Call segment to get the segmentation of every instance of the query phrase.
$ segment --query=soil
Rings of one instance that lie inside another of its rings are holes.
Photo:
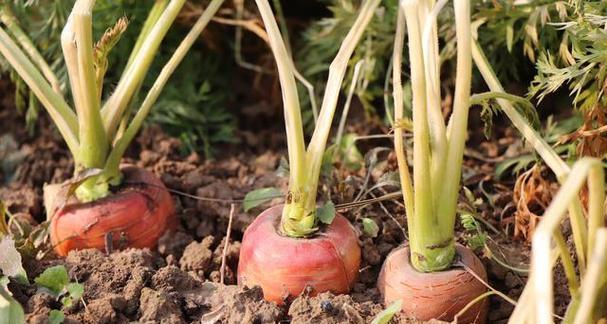
[[[295,299],[290,305],[280,306],[264,301],[260,288],[247,289],[236,286],[235,276],[242,233],[257,214],[280,199],[246,212],[237,204],[227,251],[224,285],[220,284],[221,276],[220,270],[231,204],[253,189],[272,186],[285,189],[288,181],[276,171],[282,157],[286,155],[282,130],[270,130],[271,134],[254,135],[250,130],[241,130],[237,135],[241,143],[228,146],[213,161],[194,154],[182,156],[180,140],[165,135],[158,127],[150,126],[143,131],[129,151],[125,160],[152,171],[173,191],[180,223],[177,233],[165,233],[154,250],[129,249],[108,254],[95,250],[73,251],[63,260],[49,251],[43,255],[29,255],[24,261],[29,278],[34,278],[49,266],[64,263],[72,280],[83,284],[85,288],[82,301],[65,310],[66,323],[109,323],[148,322],[177,323],[271,323],[280,322],[303,323],[369,323],[383,308],[375,283],[382,263],[389,252],[405,241],[404,226],[404,208],[398,199],[341,211],[359,229],[363,256],[359,278],[351,294],[335,296],[328,292],[312,297],[305,294]],[[0,197],[11,213],[20,215],[35,225],[45,222],[41,188],[44,183],[58,183],[70,177],[73,167],[64,144],[44,118],[40,118],[37,135],[32,137],[17,128],[9,127],[4,134],[13,138],[18,143],[12,153],[22,156],[13,169],[0,173]],[[472,134],[475,151],[468,151],[463,176],[465,185],[484,201],[476,207],[483,220],[498,229],[499,233],[488,231],[493,254],[516,267],[528,267],[529,247],[523,242],[513,240],[506,220],[512,216],[512,190],[514,179],[498,180],[493,177],[496,160],[520,152],[522,145],[510,129],[498,129],[496,136],[505,140],[484,140],[480,134]],[[370,172],[369,187],[378,182],[383,175],[396,170],[396,157],[388,151],[379,154],[375,167],[369,171],[365,168],[353,171],[340,164],[330,177],[335,181],[325,182],[323,196],[329,195],[337,205],[354,200],[363,188],[366,173]],[[10,288],[27,313],[27,323],[47,323],[50,309],[58,309],[62,306],[55,298],[30,286],[11,283]],[[503,267],[478,251],[487,269],[491,286],[515,299],[521,293],[526,277]],[[513,306],[499,297],[490,297],[489,323],[506,323]],[[361,222],[362,217],[371,218],[380,226],[378,237],[370,237],[364,233]],[[6,102],[0,109],[0,118],[9,125],[22,123],[21,119],[9,113]],[[371,123],[355,122],[352,130],[365,134],[381,132]],[[560,288],[557,297],[558,311],[562,313],[569,297]],[[370,147],[391,146],[389,142],[377,141],[371,143],[361,142],[360,147],[364,154]],[[388,185],[372,191],[376,196],[396,189]],[[417,323],[398,314],[391,323]],[[458,241],[465,242],[466,235],[462,228],[458,228]],[[562,286],[563,274],[557,271],[556,284]],[[246,143],[252,141],[258,144],[254,150]],[[194,198],[184,194],[213,199]]]

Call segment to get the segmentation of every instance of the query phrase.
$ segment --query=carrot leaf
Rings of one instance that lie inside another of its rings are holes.
[[[319,220],[321,222],[325,224],[331,224],[333,221],[335,217],[336,213],[335,206],[333,202],[330,201],[321,207],[317,208],[316,213]]]
[[[49,313],[49,315],[48,320],[49,324],[60,324],[64,322],[65,318],[65,316],[63,312],[59,310],[51,310]]]
[[[379,232],[379,227],[375,221],[373,219],[369,218],[363,218],[362,220],[363,230],[365,234],[371,237],[377,237],[377,236]]]
[[[251,191],[245,196],[243,204],[243,208],[245,212],[247,212],[252,209],[275,198],[278,198],[283,196],[281,192],[277,188],[271,187],[262,188]]]
[[[402,306],[402,300],[397,300],[376,316],[371,323],[372,324],[385,324],[389,323],[394,316],[401,310]]]

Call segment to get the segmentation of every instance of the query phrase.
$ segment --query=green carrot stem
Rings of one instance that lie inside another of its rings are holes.
[[[561,232],[558,229],[553,232],[554,241],[557,248],[560,252],[560,257],[567,280],[569,292],[571,296],[576,296],[578,291],[579,285],[579,281],[576,273],[574,264],[568,249],[566,241]]]
[[[66,142],[72,154],[76,155],[79,151],[78,130],[78,124],[76,116],[67,104],[62,96],[56,93],[31,61],[4,30],[0,27],[0,52],[30,88],[48,112],[51,118]]]
[[[402,11],[399,6],[396,28],[392,62],[393,93],[394,103],[394,119],[398,124],[404,117],[404,113],[403,90],[401,78],[402,60],[404,46],[405,26],[405,15],[403,9]],[[403,128],[395,124],[394,133],[394,144],[399,170],[399,176],[405,204],[408,228],[414,228],[414,194],[413,187],[405,152],[405,148],[403,134]]]
[[[314,218],[303,214],[302,203],[310,195],[309,188],[304,187],[307,176],[305,166],[305,147],[299,102],[292,62],[269,4],[267,0],[255,0],[268,34],[268,41],[275,58],[281,86],[286,128],[290,171],[289,186],[289,192],[282,218],[282,228],[285,233],[291,236],[306,236],[314,226]]]
[[[589,194],[588,215],[588,255],[592,256],[596,247],[596,240],[597,233],[600,228],[604,227],[605,223],[604,217],[605,213],[605,181],[604,183],[605,175],[604,169],[602,167],[595,167],[590,170],[588,176],[588,190]]]
[[[428,113],[426,97],[426,87],[428,86],[425,74],[425,69],[432,68],[425,64],[423,55],[421,34],[420,1],[416,0],[408,0],[400,2],[404,11],[407,23],[412,90],[413,94],[413,157],[414,204],[413,227],[409,229],[409,240],[411,251],[411,263],[419,271],[426,272],[440,270],[450,265],[454,251],[447,255],[443,255],[446,247],[452,245],[453,238],[444,234],[444,230],[440,226],[438,217],[433,210],[432,187],[430,172],[431,155],[429,134]]]
[[[305,202],[304,211],[306,215],[315,214],[316,206],[316,194],[322,161],[333,118],[335,111],[340,90],[350,58],[363,33],[374,14],[376,9],[380,2],[379,0],[367,0],[363,4],[355,21],[342,43],[336,56],[330,65],[328,78],[317,124],[307,149],[306,153],[307,179],[302,179],[306,183],[305,187],[312,193]]]
[[[571,323],[578,324],[582,324],[596,322],[600,322],[597,315],[604,315],[600,312],[604,310],[605,300],[605,284],[607,281],[607,276],[604,269],[607,268],[607,251],[603,248],[601,249],[595,249],[589,256],[588,272],[584,278],[580,289],[579,302],[575,318]],[[603,227],[597,230],[596,237],[596,246],[604,247],[607,243],[607,229]],[[563,322],[567,323],[567,319]]]
[[[125,69],[126,72],[132,64],[148,36],[166,8],[170,0],[156,0],[150,11],[147,17],[139,34],[135,44],[129,56]]]
[[[109,144],[101,119],[99,98],[97,91],[96,77],[93,62],[92,17],[92,10],[95,0],[78,0],[75,4],[70,19],[65,29],[73,29],[73,40],[76,52],[76,67],[70,71],[78,74],[69,77],[76,77],[73,83],[78,83],[79,99],[76,106],[80,128],[79,129],[80,149],[76,159],[76,172],[92,168],[102,168],[109,149]],[[106,196],[110,193],[107,184],[97,184],[97,178],[93,177],[82,184],[76,191],[77,196],[82,202],[93,201]]]
[[[126,72],[132,64],[153,27],[157,22],[161,15],[168,5],[169,0],[156,0],[149,13],[133,48],[126,65],[125,70]],[[117,138],[121,137],[126,129],[130,118],[133,107],[133,101],[135,101],[141,88],[142,82],[140,82],[135,91],[133,96],[127,105],[127,107],[123,115],[118,129],[115,136]]]
[[[448,150],[446,160],[450,164],[445,168],[444,179],[440,192],[441,204],[438,205],[437,213],[440,218],[440,224],[453,235],[456,215],[457,199],[459,191],[464,149],[467,134],[468,118],[470,103],[472,63],[471,50],[470,2],[466,0],[454,0],[457,46],[457,68],[456,75],[453,113],[451,118],[448,136]]]
[[[61,89],[60,84],[54,72],[37,49],[31,40],[19,25],[16,18],[9,5],[4,5],[0,11],[0,21],[5,24],[8,29],[30,58],[50,84],[52,88],[57,94],[61,95]]]
[[[102,116],[106,132],[109,138],[113,138],[126,108],[133,96],[135,91],[146,75],[155,56],[158,48],[163,39],[185,2],[185,0],[171,0],[146,39],[143,43],[131,66],[126,71],[121,78],[114,92],[106,102],[102,109]]]
[[[201,33],[222,4],[224,0],[212,0],[208,6],[179,45],[169,60],[162,69],[134,117],[122,136],[118,138],[113,148],[110,153],[105,166],[107,180],[113,182],[119,179],[119,166],[120,160],[128,146],[142,126],[145,119],[148,115],[170,77],[181,62]]]
[[[430,175],[432,183],[432,188],[439,188],[442,183],[447,160],[447,145],[446,128],[444,118],[442,114],[440,84],[440,59],[438,50],[437,19],[438,13],[446,3],[446,0],[440,0],[431,9],[429,1],[422,1],[421,9],[423,12],[421,16],[425,18],[422,23],[422,46],[424,61],[426,68],[424,69],[426,82],[426,98],[428,115],[429,133],[431,152],[431,170]],[[433,203],[434,209],[443,202],[440,196],[440,190],[433,190]]]
[[[290,165],[290,174],[289,191],[281,220],[282,232],[291,237],[302,237],[310,234],[317,230],[316,209],[316,197],[322,159],[336,106],[339,93],[347,65],[354,49],[380,1],[376,0],[369,0],[364,2],[357,18],[342,44],[329,70],[329,75],[322,106],[315,130],[310,143],[306,152],[303,137],[303,132],[293,64],[269,4],[267,0],[255,0],[267,30],[270,46],[274,55],[278,69],[285,110],[285,120],[288,144]]]

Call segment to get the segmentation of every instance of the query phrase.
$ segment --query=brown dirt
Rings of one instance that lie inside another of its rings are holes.
[[[354,301],[352,297],[348,295],[340,295],[336,296],[330,293],[323,293],[314,297],[303,295],[295,299],[290,306],[288,312],[292,324],[315,323],[370,323],[376,314],[382,310],[381,306],[371,301],[359,302]]]
[[[230,203],[202,200],[175,194],[176,208],[181,221],[177,232],[164,234],[155,250],[120,250],[109,255],[93,250],[73,252],[65,259],[61,260],[50,254],[41,260],[26,257],[25,266],[30,278],[34,278],[50,265],[65,264],[72,279],[85,285],[84,301],[65,311],[69,323],[127,323],[132,321],[178,323],[202,322],[239,323],[307,322],[330,323],[367,323],[383,308],[375,284],[382,263],[389,252],[404,241],[404,207],[397,201],[389,201],[343,212],[362,232],[361,219],[366,216],[376,221],[380,228],[378,237],[372,238],[362,234],[363,262],[358,280],[351,294],[337,296],[327,293],[315,297],[301,296],[289,306],[280,307],[264,301],[260,289],[242,289],[233,285],[243,231],[263,206],[246,213],[237,205],[227,257],[226,286],[218,284],[223,247],[229,215]],[[181,156],[179,140],[168,137],[156,126],[145,129],[128,153],[126,160],[152,171],[171,189],[207,198],[240,199],[250,190],[267,186],[286,187],[286,179],[274,173],[284,152],[273,148],[284,147],[284,138],[275,134],[259,136],[244,131],[239,135],[244,143],[255,141],[262,143],[261,153],[237,146],[226,148],[226,157],[219,157],[215,160],[204,160],[199,155]],[[41,187],[44,182],[59,182],[69,178],[73,168],[64,146],[52,130],[45,126],[37,138],[24,137],[18,149],[30,153],[14,172],[17,176],[0,191],[0,197],[13,213],[23,213],[40,223],[46,219],[41,202]],[[511,182],[503,183],[492,178],[494,163],[468,156],[464,173],[464,184],[485,201],[478,209],[483,218],[498,229],[502,229],[502,220],[513,212],[509,206],[512,202]],[[50,296],[37,291],[35,287],[11,283],[11,289],[25,308],[29,323],[46,323],[49,310],[60,308],[60,303]],[[341,168],[332,174],[340,180],[327,187],[335,204],[352,201],[360,190],[366,170],[354,172]],[[514,298],[520,294],[526,278],[485,259],[490,285]],[[504,234],[491,234],[500,256],[511,264],[523,267],[528,263],[528,247],[513,241]],[[512,310],[511,305],[497,297],[491,297],[489,323],[505,323]],[[482,157],[495,159],[519,143],[505,141],[497,144],[493,142],[474,146]],[[384,173],[396,170],[394,154],[383,154],[371,177],[372,185]],[[557,300],[560,306],[566,305],[568,296],[560,293]],[[396,317],[393,323],[416,323],[408,319]],[[379,195],[394,188],[385,188],[373,191]],[[482,191],[490,192],[490,197],[483,196]],[[361,143],[361,147],[370,147],[368,143]],[[17,136],[19,131],[8,129]],[[557,273],[557,281],[563,278]]]

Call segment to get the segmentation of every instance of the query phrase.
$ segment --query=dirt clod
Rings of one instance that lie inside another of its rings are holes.
[[[201,271],[205,272],[208,270],[211,263],[213,254],[211,250],[211,246],[214,240],[213,236],[209,236],[204,238],[201,242],[192,242],[186,247],[180,260],[181,269],[185,271]]]
[[[139,320],[143,322],[150,321],[168,323],[183,323],[181,311],[178,305],[168,296],[165,293],[159,292],[149,288],[144,288],[141,292],[140,305],[140,311],[141,315]]]
[[[85,316],[82,320],[89,323],[102,323],[106,324],[115,323],[127,323],[128,319],[116,309],[121,308],[125,302],[123,298],[115,296],[106,297],[94,300],[87,304]]]
[[[229,324],[248,323],[277,323],[283,316],[283,312],[281,308],[272,303],[263,300],[263,291],[258,287],[250,289],[233,286],[223,286],[215,285],[216,292],[210,295],[204,302],[209,311],[202,315],[202,320],[214,319],[218,322]]]
[[[334,323],[367,323],[371,322],[375,315],[383,309],[380,306],[371,302],[356,303],[349,295],[340,295],[336,296],[330,293],[323,293],[315,297],[301,296],[295,299],[289,308],[288,314],[291,318],[291,324],[306,323],[321,323],[325,324]]]
[[[183,232],[179,231],[175,232],[168,231],[158,240],[158,251],[161,255],[165,256],[172,255],[177,258],[181,257],[186,246],[192,242],[193,238],[189,235]]]
[[[199,287],[201,283],[187,273],[174,266],[168,266],[161,269],[152,276],[151,283],[152,288],[161,292],[170,292],[191,290]]]

